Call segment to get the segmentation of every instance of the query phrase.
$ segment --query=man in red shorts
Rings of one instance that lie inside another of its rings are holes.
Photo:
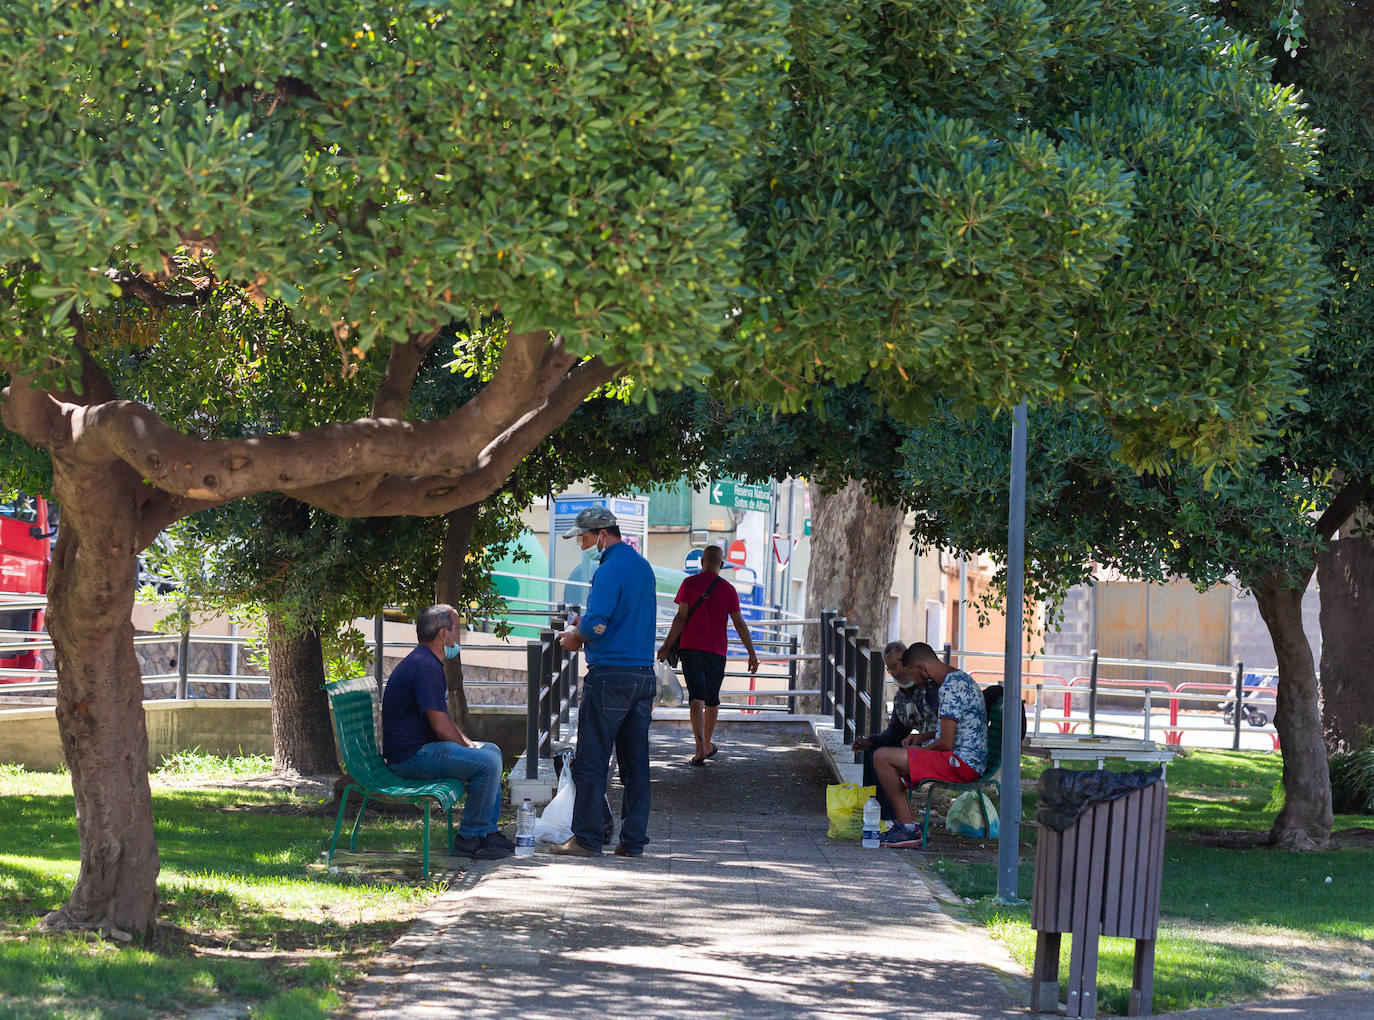
[[[953,782],[968,782],[981,776],[987,760],[987,720],[984,696],[974,680],[966,672],[945,664],[927,643],[911,644],[903,658],[903,665],[914,668],[918,677],[934,684],[938,690],[939,732],[930,740],[928,734],[912,734],[905,739],[902,746],[877,748],[872,759],[875,776],[893,806],[896,822],[880,838],[880,845],[890,848],[920,847],[923,833],[909,805],[904,787],[930,777]]]

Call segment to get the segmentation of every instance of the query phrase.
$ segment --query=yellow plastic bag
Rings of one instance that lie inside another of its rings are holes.
[[[826,786],[826,806],[829,823],[828,836],[832,838],[859,839],[862,834],[862,818],[863,806],[869,798],[875,796],[876,786],[860,786],[850,783]]]

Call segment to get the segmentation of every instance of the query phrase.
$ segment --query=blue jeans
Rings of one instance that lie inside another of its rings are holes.
[[[647,828],[650,811],[650,775],[648,739],[652,701],[657,690],[653,667],[640,667],[592,667],[588,670],[578,718],[578,739],[571,771],[576,792],[572,829],[577,842],[589,850],[600,851],[603,843],[603,816],[610,754],[613,746],[616,752],[623,786],[621,844],[632,853],[640,852],[648,842]]]
[[[502,770],[501,752],[494,743],[483,743],[472,749],[454,742],[438,741],[423,745],[414,756],[402,762],[387,766],[397,775],[405,779],[424,780],[442,778],[454,778],[466,783],[466,794],[458,838],[473,839],[496,831],[499,817]]]

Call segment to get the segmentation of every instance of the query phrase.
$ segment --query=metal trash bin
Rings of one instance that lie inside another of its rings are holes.
[[[1134,968],[1128,1015],[1149,1015],[1152,1011],[1152,988],[1166,824],[1167,786],[1160,771],[1127,773],[1086,773],[1052,768],[1042,775],[1031,921],[1037,933],[1030,1006],[1035,1013],[1057,1011],[1060,944],[1064,932],[1072,936],[1065,1016],[1097,1016],[1096,984],[1099,935],[1135,938]]]

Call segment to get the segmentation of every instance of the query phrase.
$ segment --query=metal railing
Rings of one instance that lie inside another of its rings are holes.
[[[559,739],[562,724],[569,722],[571,708],[576,705],[580,694],[580,655],[566,651],[558,641],[556,631],[549,629],[541,632],[539,640],[528,642],[526,647],[527,663],[526,779],[537,779],[539,758],[552,759],[553,743]]]
[[[857,628],[828,609],[820,615],[820,713],[832,715],[835,728],[842,734],[844,743],[851,744],[856,738],[878,732],[883,726],[885,666],[880,649],[870,647],[869,639],[859,637]]]

